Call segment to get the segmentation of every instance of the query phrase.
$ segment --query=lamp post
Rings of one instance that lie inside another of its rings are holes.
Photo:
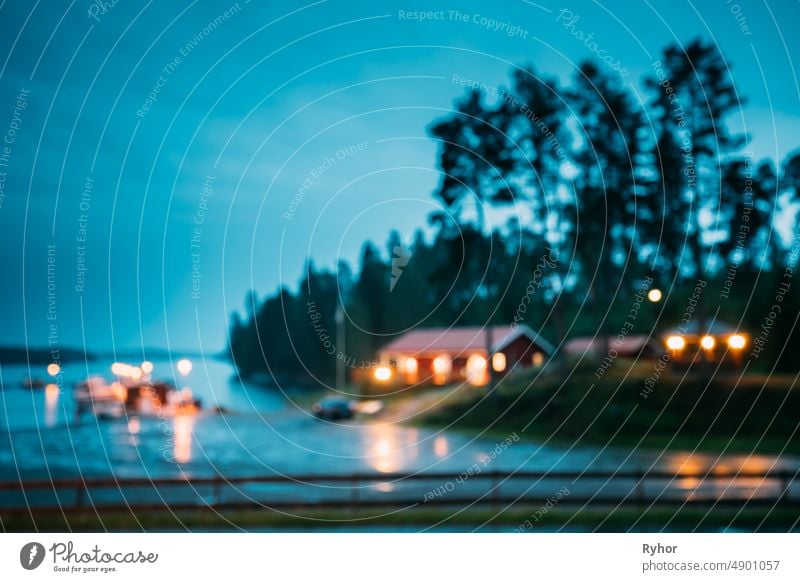
[[[662,299],[663,295],[660,289],[654,288],[648,292],[647,297],[650,302],[654,303],[658,303]]]
[[[682,353],[686,345],[685,339],[680,335],[672,335],[666,338],[666,345],[670,352],[673,357],[674,357],[680,362]]]
[[[489,322],[485,327],[486,341],[486,350],[487,356],[486,360],[488,368],[489,390],[492,395],[495,387],[495,377],[492,362],[493,352],[492,354],[493,336],[491,325]]]
[[[713,362],[714,350],[716,343],[715,339],[712,335],[708,334],[703,336],[700,341],[700,345],[703,350],[704,355],[705,359],[708,363]]]
[[[340,392],[344,389],[345,381],[345,356],[346,352],[345,343],[344,314],[341,303],[338,301],[335,314],[336,331],[338,351],[336,365],[336,389]]]
[[[733,354],[733,358],[737,369],[742,369],[742,356],[743,350],[747,343],[747,339],[743,334],[736,333],[728,337],[727,343]]]

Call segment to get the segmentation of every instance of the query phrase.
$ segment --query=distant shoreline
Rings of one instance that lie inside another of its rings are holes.
[[[165,359],[171,360],[186,357],[198,359],[228,360],[227,351],[202,353],[198,352],[174,350],[172,351],[161,348],[144,348],[140,350],[125,349],[112,353],[86,351],[79,348],[63,348],[59,348],[59,362],[94,361],[105,359],[114,360],[136,359],[141,358],[160,360]],[[43,364],[50,363],[53,358],[51,349],[47,347],[0,346],[0,364]]]

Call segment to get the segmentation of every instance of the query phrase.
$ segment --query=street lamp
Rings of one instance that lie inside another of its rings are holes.
[[[744,348],[746,344],[746,339],[743,335],[739,334],[733,334],[728,339],[728,343],[729,347],[735,350],[740,350]]]
[[[727,340],[728,345],[731,349],[733,354],[733,359],[737,367],[741,369],[742,363],[742,351],[747,342],[745,336],[740,334],[734,334],[729,336]]]
[[[346,379],[345,360],[346,348],[345,344],[346,340],[344,322],[345,324],[344,311],[341,301],[337,303],[334,316],[336,328],[336,339],[338,352],[336,363],[336,387],[337,391],[342,391],[345,387]]]
[[[114,362],[111,367],[111,371],[113,375],[120,376],[126,376],[129,371],[129,366],[121,362]]]
[[[193,365],[191,361],[187,358],[179,359],[176,365],[177,370],[181,376],[187,376],[192,370]]]
[[[684,338],[678,335],[675,335],[667,337],[666,344],[669,349],[677,352],[684,349],[685,345],[685,341]]]

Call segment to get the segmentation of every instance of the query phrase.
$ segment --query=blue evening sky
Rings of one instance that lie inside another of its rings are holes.
[[[427,138],[426,126],[448,111],[465,89],[455,79],[469,79],[491,86],[506,84],[511,65],[529,63],[566,81],[581,60],[597,57],[557,20],[563,8],[580,17],[574,28],[593,35],[596,45],[631,71],[624,81],[637,90],[665,44],[703,37],[717,43],[732,67],[735,84],[749,102],[733,123],[750,131],[756,156],[781,159],[800,144],[800,94],[794,61],[800,59],[800,4],[794,0],[751,2],[660,0],[627,1],[369,2],[132,2],[43,2],[15,1],[0,3],[0,134],[7,156],[0,168],[0,246],[3,256],[0,344],[46,345],[51,332],[59,345],[102,349],[152,346],[216,351],[223,347],[230,312],[243,307],[245,293],[252,288],[262,297],[282,283],[294,288],[309,254],[319,266],[333,266],[338,258],[354,261],[367,238],[383,245],[391,228],[409,237],[438,205],[431,194],[438,181],[435,144]],[[441,11],[425,22],[407,16],[413,11]]]

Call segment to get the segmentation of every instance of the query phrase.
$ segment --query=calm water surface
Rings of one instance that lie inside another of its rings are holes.
[[[365,472],[376,473],[429,471],[450,471],[457,474],[478,464],[484,470],[565,470],[640,468],[661,468],[681,474],[702,470],[710,466],[751,471],[799,467],[797,459],[789,457],[671,453],[544,445],[520,441],[494,456],[498,438],[471,438],[461,434],[421,429],[374,420],[331,423],[316,420],[306,412],[312,397],[302,390],[281,390],[239,383],[227,362],[211,360],[196,362],[191,374],[177,382],[170,362],[155,362],[154,376],[192,389],[206,411],[198,415],[158,418],[144,416],[102,421],[86,415],[78,422],[74,417],[71,384],[93,373],[108,374],[110,361],[67,367],[62,371],[64,391],[22,388],[19,382],[30,375],[26,366],[2,366],[0,398],[0,480],[110,475],[136,477],[287,474],[292,475]],[[739,478],[728,482],[702,483],[690,476],[660,486],[671,495],[742,496],[774,495],[781,483]],[[375,495],[410,494],[422,497],[435,483],[386,483],[370,486]],[[565,484],[553,482],[507,484],[503,494],[540,491],[544,497]],[[568,484],[575,495],[613,493],[615,485],[581,482]],[[476,481],[461,485],[461,494],[486,485]],[[252,490],[231,492],[251,498],[259,496],[256,485]],[[315,487],[314,495],[329,495],[337,488]],[[16,496],[3,494],[0,504],[18,504]],[[209,412],[213,406],[224,406],[229,412],[224,415]]]

